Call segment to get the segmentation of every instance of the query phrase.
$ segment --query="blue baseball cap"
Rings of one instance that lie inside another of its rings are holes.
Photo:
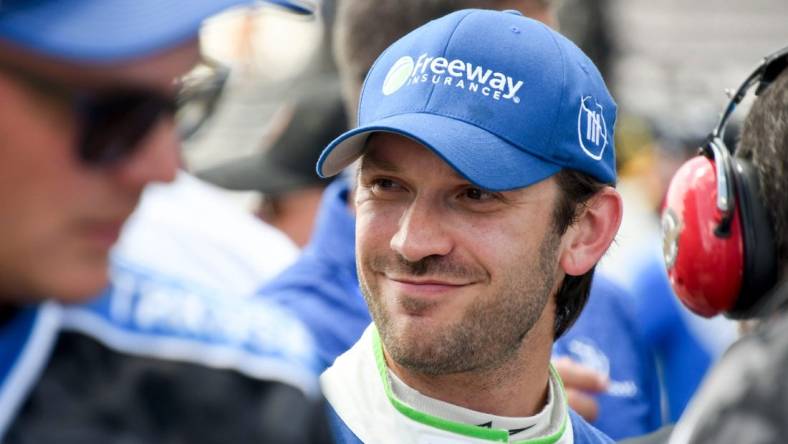
[[[586,55],[567,39],[540,22],[524,17],[515,11],[461,10],[423,25],[394,43],[374,63],[363,85],[358,112],[358,127],[343,134],[328,145],[318,160],[317,173],[324,177],[335,175],[362,155],[367,138],[374,132],[389,132],[409,137],[432,150],[468,180],[485,189],[498,191],[526,187],[565,169],[582,171],[604,183],[614,184],[616,180],[613,132],[616,116],[616,106],[598,70]]]
[[[0,39],[42,55],[81,63],[109,63],[142,57],[176,45],[196,36],[203,20],[232,6],[255,3],[250,0],[1,0],[0,5]],[[311,13],[310,3],[296,0],[269,0],[269,3],[277,4],[302,14]]]

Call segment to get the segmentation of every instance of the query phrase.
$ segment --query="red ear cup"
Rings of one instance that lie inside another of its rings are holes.
[[[734,156],[734,150],[729,150],[724,141],[725,128],[731,114],[752,87],[756,87],[757,96],[788,67],[788,46],[766,57],[738,88],[723,112],[718,123],[701,149],[702,156],[695,157],[683,165],[675,174],[668,189],[662,215],[663,251],[669,279],[674,291],[682,302],[695,313],[709,317],[722,313],[734,319],[745,319],[768,314],[768,294],[777,281],[778,259],[772,221],[763,200],[757,171],[751,161]]]
[[[662,215],[663,251],[669,278],[674,291],[682,302],[695,313],[708,317],[730,311],[735,305],[741,290],[744,270],[744,248],[738,204],[735,210],[730,228],[723,236],[715,232],[723,216],[716,206],[717,192],[717,180],[714,162],[705,156],[698,156],[688,161],[675,173],[668,190]]]

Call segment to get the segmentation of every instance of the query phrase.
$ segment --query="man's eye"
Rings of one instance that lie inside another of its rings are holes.
[[[469,188],[463,191],[463,197],[471,200],[480,201],[486,201],[494,199],[495,196],[494,193],[483,190],[479,188]]]
[[[384,191],[398,189],[399,185],[391,179],[379,178],[381,179],[376,179],[372,181],[371,186],[373,190],[377,190]]]

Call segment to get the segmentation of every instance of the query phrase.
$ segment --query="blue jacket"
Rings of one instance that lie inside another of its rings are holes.
[[[337,356],[349,349],[358,339],[371,320],[366,304],[361,294],[356,273],[355,254],[355,220],[347,206],[349,187],[342,178],[329,185],[324,194],[310,241],[294,264],[272,280],[257,293],[263,297],[289,308],[299,316],[312,331],[317,345],[317,351],[323,369],[329,367]]]
[[[163,442],[176,435],[184,441],[198,443],[231,442],[265,442],[279,438],[286,431],[271,425],[276,407],[291,402],[304,410],[323,413],[318,384],[319,366],[310,332],[289,312],[268,301],[217,293],[114,259],[111,286],[102,294],[84,304],[66,305],[50,301],[20,308],[0,325],[0,441],[5,443],[24,442]],[[152,406],[165,406],[167,421],[161,421],[161,410]],[[309,413],[305,413],[303,424],[307,429]]]
[[[295,263],[258,292],[259,296],[291,309],[313,331],[322,365],[326,368],[331,365],[336,357],[351,347],[359,338],[371,319],[358,286],[354,256],[355,242],[355,221],[347,207],[349,187],[345,180],[341,179],[331,184],[325,192],[311,241]],[[573,327],[554,344],[555,355],[567,355],[610,376],[611,390],[597,398],[600,405],[600,417],[593,424],[615,439],[651,432],[661,425],[660,395],[655,364],[635,326],[633,299],[603,276],[596,275],[589,303]]]
[[[662,425],[659,378],[654,358],[637,324],[635,300],[631,295],[601,274],[597,274],[593,281],[590,299],[575,324],[553,345],[553,356],[568,356],[580,363],[609,376],[610,383],[607,392],[596,396],[600,411],[599,416],[592,424],[615,439],[636,436],[655,430]]]

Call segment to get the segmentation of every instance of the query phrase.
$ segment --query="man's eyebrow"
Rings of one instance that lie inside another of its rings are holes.
[[[369,169],[375,169],[390,172],[398,172],[402,169],[394,163],[376,156],[374,151],[368,151],[362,156],[359,168],[359,172]]]

